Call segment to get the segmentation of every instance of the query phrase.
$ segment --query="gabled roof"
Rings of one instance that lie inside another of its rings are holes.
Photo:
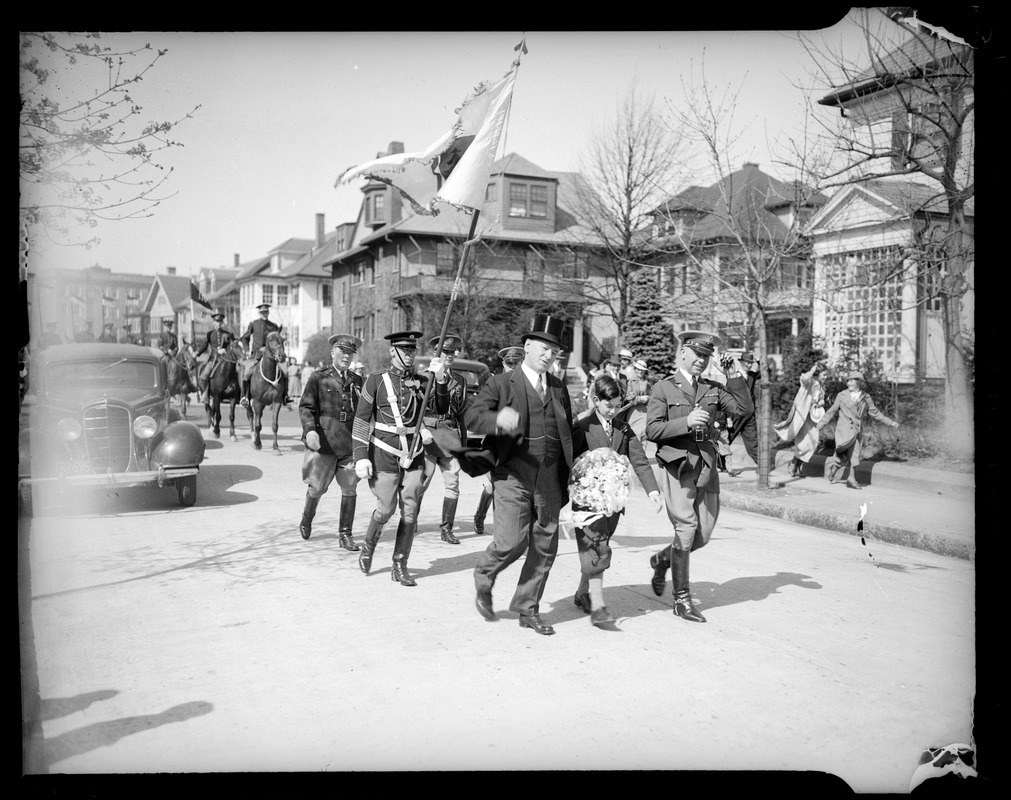
[[[216,290],[209,293],[206,297],[207,302],[212,302],[217,299],[226,296],[238,287],[237,281],[233,280],[226,283]]]
[[[269,256],[264,256],[257,259],[239,265],[239,271],[235,278],[239,282],[254,276],[269,266],[270,262]]]
[[[819,192],[807,197],[801,184],[783,182],[761,171],[756,164],[749,163],[708,187],[692,186],[659,206],[657,210],[658,216],[691,214],[685,224],[691,229],[686,231],[686,237],[698,241],[726,238],[734,235],[727,225],[732,224],[741,232],[752,230],[761,238],[781,239],[787,235],[789,229],[772,210],[785,206],[817,208],[827,202],[827,197]]]
[[[174,309],[183,306],[187,307],[192,295],[191,287],[195,288],[188,277],[175,275],[157,275],[154,280],[145,305],[145,311],[150,311],[155,297],[160,293],[164,294],[170,306]]]
[[[323,245],[316,246],[314,241],[309,251],[291,265],[280,271],[277,275],[286,278],[292,277],[323,278],[331,277],[329,270],[324,270],[324,264],[330,264],[337,253],[337,245],[339,238],[339,230],[333,230],[324,235]]]
[[[865,198],[882,211],[883,216],[893,218],[907,217],[925,213],[944,215],[948,213],[946,198],[940,189],[917,181],[892,179],[888,180],[867,180],[844,187],[837,192],[807,224],[809,231],[822,227],[843,207],[857,197]],[[971,198],[965,205],[964,212],[967,217],[974,217],[974,204]]]
[[[269,251],[271,254],[279,252],[292,253],[292,252],[303,253],[309,250],[315,244],[315,240],[295,237],[292,237]]]
[[[511,153],[500,159],[492,165],[490,176],[506,175],[547,179],[556,179],[556,174],[547,171],[515,153]]]

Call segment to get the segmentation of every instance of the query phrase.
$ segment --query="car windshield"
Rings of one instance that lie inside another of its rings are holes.
[[[53,363],[49,366],[47,378],[50,386],[57,390],[102,386],[147,389],[157,389],[157,366],[149,361],[122,359],[100,359]]]

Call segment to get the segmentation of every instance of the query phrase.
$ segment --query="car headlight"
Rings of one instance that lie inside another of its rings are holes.
[[[81,436],[82,428],[80,424],[76,419],[70,418],[64,418],[59,421],[56,426],[57,433],[60,438],[67,442],[75,441]]]
[[[133,423],[133,431],[136,436],[141,439],[148,439],[154,436],[157,430],[157,423],[153,417],[146,415],[141,415],[136,418]]]

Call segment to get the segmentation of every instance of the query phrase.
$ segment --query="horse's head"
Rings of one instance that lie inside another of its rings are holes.
[[[287,360],[284,340],[279,333],[275,331],[268,334],[266,341],[266,348],[268,353],[273,359],[279,363],[286,363]]]

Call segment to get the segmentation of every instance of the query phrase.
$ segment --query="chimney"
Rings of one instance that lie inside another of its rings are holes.
[[[744,162],[743,167],[744,168],[752,167],[757,169],[759,166],[759,164],[754,162]]]
[[[176,275],[176,267],[172,266],[166,267],[167,271],[167,275]]]
[[[237,267],[240,265],[240,255],[236,252],[233,257],[234,261],[234,266]]]
[[[325,216],[322,212],[315,215],[316,221],[316,244],[318,248],[323,246],[325,234]]]
[[[397,141],[389,143],[388,155],[399,154],[404,153],[404,146],[402,142],[395,142]]]

